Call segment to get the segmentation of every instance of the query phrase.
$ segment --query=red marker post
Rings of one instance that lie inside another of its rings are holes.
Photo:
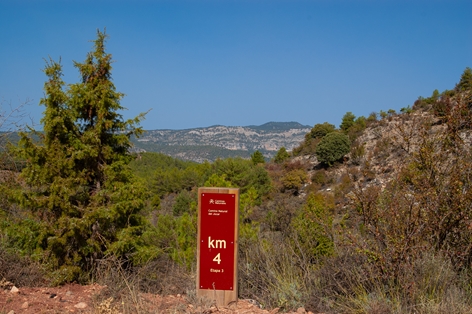
[[[239,189],[233,188],[199,188],[198,219],[197,272],[197,296],[204,297],[214,300],[218,306],[226,305],[233,301],[237,301],[237,271],[239,196]]]

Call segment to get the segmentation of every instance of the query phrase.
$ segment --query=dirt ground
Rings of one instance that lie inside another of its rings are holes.
[[[134,300],[128,298],[126,302],[135,303],[131,305],[103,296],[107,294],[102,293],[106,287],[95,285],[84,286],[76,284],[69,284],[61,287],[41,288],[30,288],[26,287],[18,288],[11,286],[0,288],[0,314],[61,313],[83,313],[106,314],[131,313],[200,313],[204,314],[217,313],[245,313],[268,314],[279,313],[279,309],[263,309],[253,300],[241,300],[225,307],[216,307],[210,303],[204,304],[191,301],[191,297],[184,295],[172,295],[164,296],[149,294],[141,294]],[[311,313],[300,307],[294,314]]]

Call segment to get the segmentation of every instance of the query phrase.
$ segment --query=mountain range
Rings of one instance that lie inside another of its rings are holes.
[[[297,122],[269,122],[258,126],[254,125],[248,126],[230,126],[216,125],[207,127],[178,130],[163,129],[147,130],[138,138],[132,138],[135,151],[142,151],[158,152],[181,159],[202,162],[206,160],[213,161],[219,158],[238,157],[249,158],[252,153],[258,150],[268,159],[272,158],[281,147],[285,147],[289,151],[298,146],[304,139],[305,134],[309,132],[312,127],[308,125],[303,125]]]

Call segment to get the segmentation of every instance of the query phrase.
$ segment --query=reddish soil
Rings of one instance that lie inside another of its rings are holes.
[[[114,299],[104,297],[105,293],[100,294],[106,287],[95,285],[84,286],[76,284],[69,284],[61,287],[41,288],[33,288],[23,287],[18,289],[10,287],[0,288],[0,314],[61,313],[83,313],[106,314],[131,313],[200,313],[204,314],[217,313],[255,313],[260,314],[279,313],[279,309],[262,309],[250,300],[242,300],[225,307],[217,307],[210,304],[200,304],[192,303],[189,297],[182,295],[172,295],[164,296],[149,294],[139,294],[139,300],[128,301],[135,304],[130,306],[121,301],[111,301]],[[295,313],[312,313],[300,308]]]

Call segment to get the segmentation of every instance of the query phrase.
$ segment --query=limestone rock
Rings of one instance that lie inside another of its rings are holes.
[[[81,302],[73,306],[76,308],[79,309],[84,309],[88,306],[85,302]]]

